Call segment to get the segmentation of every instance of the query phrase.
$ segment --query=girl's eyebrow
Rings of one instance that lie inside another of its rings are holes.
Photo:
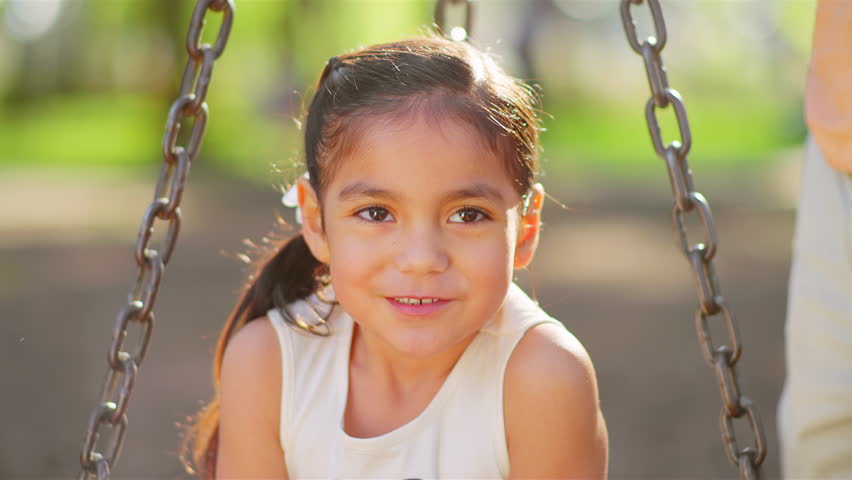
[[[455,190],[449,192],[443,196],[442,202],[446,203],[464,199],[479,198],[491,200],[502,203],[504,199],[499,190],[486,183],[477,182],[468,186]],[[393,201],[397,201],[401,198],[399,194],[389,190],[360,182],[355,182],[343,188],[338,196],[339,201],[345,201],[353,198],[362,197],[385,198]]]
[[[347,186],[341,190],[338,196],[339,201],[343,201],[358,197],[365,197],[386,198],[392,200],[399,200],[399,195],[391,191],[360,182],[356,182]]]
[[[448,203],[449,202],[463,199],[478,198],[495,201],[502,204],[504,199],[500,191],[487,183],[478,182],[466,187],[449,192],[445,195],[443,201]]]

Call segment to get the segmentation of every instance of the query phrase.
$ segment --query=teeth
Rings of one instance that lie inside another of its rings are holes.
[[[408,304],[412,305],[429,304],[439,300],[431,298],[420,299],[405,297],[398,297],[394,299],[394,300],[400,303]]]

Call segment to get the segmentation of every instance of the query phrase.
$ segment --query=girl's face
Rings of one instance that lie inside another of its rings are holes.
[[[534,187],[526,214],[519,208],[521,200],[501,160],[482,144],[473,128],[456,120],[443,121],[440,128],[421,119],[400,127],[381,124],[371,127],[350,156],[340,159],[322,199],[322,210],[308,182],[302,180],[299,190],[303,216],[303,233],[315,257],[330,266],[331,279],[337,299],[364,332],[394,353],[417,358],[428,358],[463,344],[500,310],[515,270],[529,263],[537,245],[542,197],[541,186]]]

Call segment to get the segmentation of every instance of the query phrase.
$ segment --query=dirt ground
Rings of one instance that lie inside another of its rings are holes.
[[[609,427],[612,479],[709,479],[738,478],[737,470],[726,459],[719,430],[720,396],[714,374],[701,357],[694,326],[695,286],[688,264],[676,248],[669,221],[668,184],[612,184],[602,181],[552,181],[548,186],[568,209],[549,201],[545,207],[546,229],[532,273],[520,272],[518,282],[528,290],[533,277],[542,307],[559,319],[584,343],[596,366],[603,410]],[[0,429],[0,479],[44,479],[76,477],[87,420],[102,384],[114,320],[136,276],[132,250],[140,217],[150,199],[155,172],[133,181],[73,176],[60,172],[4,176],[0,191],[0,330],[0,406],[4,428]],[[273,186],[257,187],[228,181],[202,173],[191,177],[183,203],[183,227],[174,257],[168,266],[155,309],[156,321],[151,347],[139,375],[128,412],[129,422],[123,453],[112,477],[124,479],[185,478],[177,458],[179,424],[211,395],[211,358],[216,338],[242,279],[241,264],[225,253],[242,251],[241,238],[257,239],[268,230],[276,212],[284,212]],[[777,478],[779,470],[775,412],[784,374],[783,325],[794,213],[791,208],[796,178],[784,178],[781,186],[764,178],[747,180],[732,177],[696,182],[712,204],[719,234],[718,272],[723,292],[738,322],[744,350],[738,369],[742,390],[759,405],[769,449],[763,478]],[[747,431],[739,429],[743,444],[751,441]],[[692,224],[694,239],[701,233]]]

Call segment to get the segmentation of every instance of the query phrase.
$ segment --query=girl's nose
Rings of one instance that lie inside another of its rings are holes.
[[[449,262],[449,255],[442,235],[438,228],[412,228],[401,237],[397,249],[395,261],[400,272],[411,274],[424,275],[439,273],[447,269]]]

